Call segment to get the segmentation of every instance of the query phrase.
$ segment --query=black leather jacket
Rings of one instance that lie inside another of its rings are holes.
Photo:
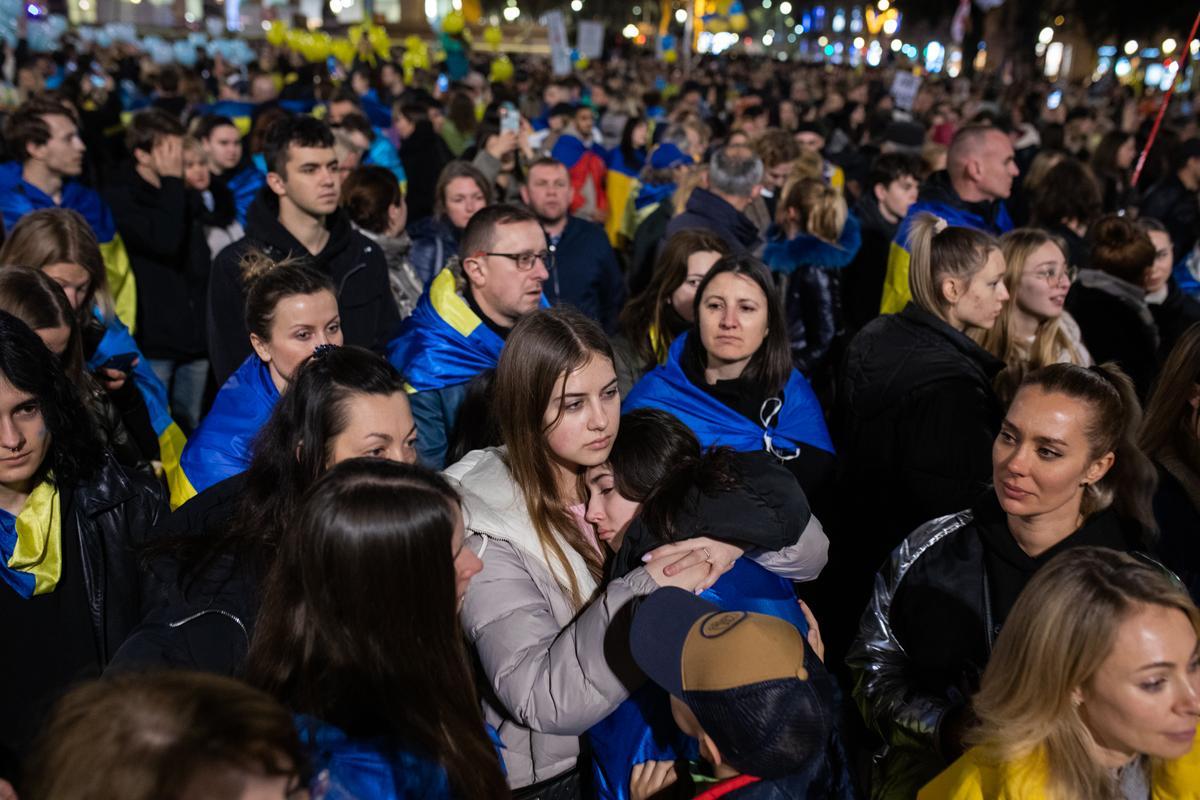
[[[141,618],[143,595],[136,554],[148,533],[169,510],[165,489],[156,478],[124,469],[108,453],[97,474],[64,493],[62,538],[64,546],[81,547],[84,582],[101,663],[107,663]]]

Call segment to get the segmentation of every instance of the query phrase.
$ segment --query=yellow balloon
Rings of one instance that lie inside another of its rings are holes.
[[[425,45],[424,41],[417,34],[411,34],[405,38],[404,45],[406,50],[417,50],[423,48]]]
[[[514,72],[514,68],[512,63],[507,56],[501,55],[492,61],[490,69],[489,80],[494,83],[502,83],[512,79]]]
[[[748,26],[748,17],[744,14],[736,14],[731,16],[729,20],[730,28],[735,32],[740,33],[746,30]]]
[[[271,22],[266,34],[266,38],[269,44],[277,47],[283,44],[287,36],[287,29],[283,22],[279,20],[275,20]]]
[[[575,63],[576,69],[581,70],[586,70],[590,65],[590,61],[586,56],[581,56]]]
[[[676,51],[672,49],[673,50],[668,50],[663,53],[663,60],[668,64],[672,64],[676,62],[678,55]]]
[[[392,43],[385,28],[377,26],[372,26],[368,33],[368,39],[377,54],[382,58],[386,58],[390,56]]]
[[[501,42],[503,37],[501,29],[497,26],[492,25],[486,28],[483,34],[484,41],[496,48]]]
[[[356,45],[348,39],[339,39],[331,43],[331,50],[334,57],[347,68],[353,63],[356,52]]]
[[[723,16],[728,14],[734,0],[716,0],[715,7],[717,13]]]
[[[465,24],[465,20],[461,12],[456,11],[452,11],[443,18],[442,25],[442,30],[446,33],[452,35],[457,35],[463,31]]]
[[[724,33],[729,31],[729,24],[727,20],[718,18],[705,23],[705,29],[712,33]]]

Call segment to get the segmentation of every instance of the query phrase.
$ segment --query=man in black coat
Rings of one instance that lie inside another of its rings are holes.
[[[543,289],[551,303],[571,305],[598,322],[610,333],[614,333],[625,298],[624,281],[614,252],[602,227],[594,223],[569,215],[572,192],[569,174],[564,164],[551,158],[543,158],[529,166],[527,184],[521,188],[522,200],[539,218],[555,261]]]
[[[733,254],[742,255],[760,252],[762,243],[757,227],[743,212],[759,193],[764,171],[762,162],[748,147],[728,146],[717,150],[710,160],[709,169],[708,189],[698,188],[692,193],[683,212],[671,220],[667,227],[665,241],[680,230],[695,229],[707,230],[724,240]]]
[[[137,339],[155,372],[168,388],[173,415],[190,432],[199,422],[208,370],[205,334],[205,308],[210,262],[204,239],[199,195],[184,186],[182,140],[184,129],[177,119],[161,109],[148,109],[135,114],[127,128],[126,141],[133,163],[121,174],[121,179],[105,193],[139,287]]]
[[[354,229],[338,207],[340,184],[332,133],[324,122],[308,117],[297,116],[278,121],[268,132],[264,153],[268,165],[267,186],[260,193],[247,214],[246,236],[220,252],[213,266],[208,303],[208,331],[210,358],[217,381],[223,383],[252,352],[244,320],[245,291],[241,278],[241,264],[246,254],[257,249],[273,260],[298,259],[329,275],[336,289],[345,344],[362,346],[382,351],[399,326],[399,315],[389,287],[385,256],[379,247]]]

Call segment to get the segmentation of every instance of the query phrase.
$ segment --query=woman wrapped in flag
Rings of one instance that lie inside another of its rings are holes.
[[[254,353],[229,377],[216,396],[212,407],[183,451],[182,466],[185,475],[187,499],[221,481],[248,469],[253,441],[269,417],[282,392],[286,390],[296,369],[322,346],[342,346],[343,340],[337,300],[331,278],[299,262],[275,262],[259,253],[252,253],[242,265],[242,280],[247,289],[245,317]]]
[[[20,218],[0,252],[0,265],[21,265],[39,269],[61,285],[77,315],[87,368],[95,375],[121,413],[123,423],[147,461],[159,463],[166,478],[174,506],[186,499],[185,484],[179,461],[187,439],[170,414],[167,389],[157,377],[127,327],[117,318],[107,284],[105,263],[90,226],[77,212],[58,208],[37,210]]]

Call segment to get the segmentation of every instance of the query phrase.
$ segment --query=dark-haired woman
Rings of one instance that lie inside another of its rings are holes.
[[[649,406],[669,411],[690,428],[704,447],[723,445],[738,451],[765,451],[786,463],[819,513],[828,496],[834,460],[833,450],[820,405],[807,380],[792,367],[784,317],[769,274],[759,262],[749,257],[728,256],[715,263],[697,289],[694,302],[696,333],[680,335],[672,344],[665,364],[648,373],[634,388],[624,405],[626,411]]]
[[[377,244],[383,251],[387,261],[390,286],[402,321],[411,314],[423,288],[410,262],[411,240],[405,230],[407,219],[407,208],[403,191],[400,184],[389,170],[374,165],[356,168],[343,182],[340,201],[355,228]]]
[[[413,464],[416,459],[416,430],[400,376],[383,358],[360,347],[330,348],[302,364],[254,443],[253,457],[246,471],[218,483],[176,510],[154,533],[154,543],[145,556],[148,583],[154,588],[148,613],[117,659],[118,666],[170,665],[232,675],[240,672],[258,609],[261,581],[272,563],[277,541],[292,523],[296,509],[313,483],[332,465],[355,456],[374,456]]]
[[[695,292],[713,265],[728,252],[728,247],[721,238],[708,231],[692,229],[678,232],[667,241],[648,286],[640,293],[628,301],[620,316],[620,334],[612,340],[621,395],[627,397],[632,388],[646,373],[665,362],[672,342],[693,324]]]
[[[142,599],[134,550],[168,507],[159,481],[122,469],[96,438],[78,391],[41,339],[14,316],[0,311],[0,623],[6,642],[0,673],[0,779],[9,780],[51,704],[63,690],[80,679],[99,674],[137,621]]]
[[[992,447],[992,488],[965,511],[931,520],[917,528],[894,552],[880,574],[847,660],[855,679],[855,698],[869,726],[879,733],[889,749],[876,768],[873,798],[909,798],[964,750],[963,734],[971,725],[970,697],[977,691],[995,639],[1019,595],[1036,571],[1062,550],[1089,545],[1125,551],[1142,551],[1154,524],[1151,508],[1154,468],[1136,445],[1141,412],[1131,381],[1112,365],[1088,368],[1057,363],[1028,374],[1018,390]]]
[[[605,571],[609,580],[624,576],[656,548],[669,543],[681,548],[701,547],[724,574],[701,595],[727,610],[753,611],[779,617],[808,632],[809,622],[795,599],[791,581],[812,581],[824,565],[828,541],[790,472],[765,453],[736,453],[723,447],[705,452],[689,429],[666,411],[644,408],[626,414],[608,463],[588,469],[588,521],[596,526],[597,536],[614,554]],[[644,686],[589,732],[596,788],[602,798],[628,798],[630,769],[638,763],[682,757],[688,752],[670,716],[666,694],[654,686]],[[833,777],[825,774],[814,780],[807,797],[853,797],[853,791],[832,791]],[[663,548],[656,557],[669,557],[671,548]]]
[[[1145,274],[1155,263],[1156,251],[1149,235],[1135,223],[1123,217],[1109,216],[1096,221],[1090,231],[1091,249],[1090,268],[1081,270],[1067,297],[1066,308],[1079,324],[1085,345],[1097,363],[1114,361],[1132,378],[1141,398],[1147,397],[1160,363],[1160,337],[1153,315],[1147,303],[1144,285]]]
[[[420,467],[369,459],[352,459],[336,466],[315,484],[297,515],[298,524],[279,541],[279,553],[266,581],[263,604],[247,661],[247,681],[268,691],[298,714],[297,725],[320,774],[318,785],[344,796],[388,800],[510,797],[495,746],[487,734],[457,614],[470,581],[483,565],[466,545],[458,494],[440,477]]]
[[[245,469],[250,461],[252,443],[299,366],[320,346],[340,346],[343,342],[337,298],[330,278],[300,264],[276,264],[265,258],[248,259],[242,275],[247,291],[245,319],[254,351],[221,387],[210,411],[189,441],[181,459],[192,496]]]
[[[1104,134],[1092,155],[1090,163],[1093,170],[1102,187],[1104,213],[1122,213],[1134,204],[1136,197],[1136,191],[1131,185],[1132,166],[1137,153],[1136,136],[1132,133],[1117,129]]]
[[[45,273],[28,267],[6,267],[0,270],[0,309],[14,315],[34,331],[53,354],[57,357],[67,376],[79,391],[85,406],[92,415],[101,444],[110,450],[121,466],[149,472],[150,466],[131,437],[115,404],[91,374],[85,371],[76,315],[61,287]]]

